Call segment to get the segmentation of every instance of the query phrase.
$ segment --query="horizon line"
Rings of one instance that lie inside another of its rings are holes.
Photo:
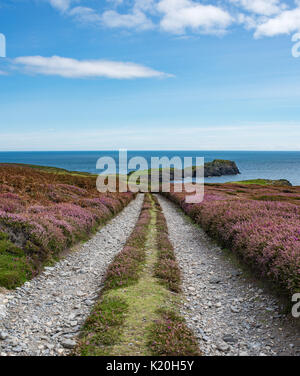
[[[168,152],[172,151],[183,152],[300,152],[300,148],[299,150],[290,149],[292,150],[283,149],[285,150],[273,150],[251,149],[247,149],[243,150],[239,149],[223,149],[225,150],[219,149],[129,149],[119,148],[121,149],[116,149],[80,150],[50,150],[52,149],[46,150],[0,150],[0,153],[27,153],[32,152],[30,153],[51,152],[51,153],[58,152],[118,152],[122,150],[125,150],[129,152],[159,152],[164,151]]]

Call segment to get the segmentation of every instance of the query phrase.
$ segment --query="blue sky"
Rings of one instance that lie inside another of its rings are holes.
[[[266,150],[300,150],[300,58],[293,57],[292,48],[300,38],[300,1],[262,0],[192,0],[0,0],[0,32],[7,37],[7,58],[0,58],[0,150],[92,150],[125,148],[133,149]]]

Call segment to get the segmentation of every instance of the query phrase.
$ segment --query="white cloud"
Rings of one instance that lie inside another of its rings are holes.
[[[81,22],[88,23],[93,23],[93,24],[102,22],[101,21],[101,16],[95,12],[95,10],[91,8],[79,6],[72,8],[68,13],[69,15],[74,17],[77,20]]]
[[[300,7],[297,7],[296,9],[283,11],[282,13],[275,17],[271,18],[257,26],[256,31],[254,35],[256,38],[264,36],[270,37],[282,34],[289,34],[296,31],[300,31]]]
[[[149,11],[152,14],[155,9],[155,4],[156,0],[135,0],[134,4],[134,8],[137,9],[145,11]]]
[[[127,62],[119,62],[104,60],[89,60],[81,61],[73,59],[56,56],[49,57],[35,56],[27,56],[14,59],[14,63],[20,66],[30,73],[48,75],[52,75],[70,78],[87,78],[102,77],[118,79],[125,79],[144,78],[157,77],[159,78],[172,76],[165,73],[154,70],[145,66]]]
[[[134,10],[131,14],[121,14],[115,11],[107,11],[102,14],[102,23],[106,26],[112,28],[132,28],[144,30],[153,28],[154,26],[151,20],[146,17],[144,13],[138,10]]]
[[[153,28],[154,26],[151,20],[146,16],[144,12],[153,10],[153,4],[155,0],[135,0],[132,9],[129,9],[127,13],[120,13],[113,9],[104,11],[103,13],[99,12],[92,8],[84,6],[77,6],[72,8],[71,6],[73,2],[78,2],[81,0],[48,0],[53,7],[73,18],[77,21],[83,23],[87,23],[95,25],[100,24],[110,28],[128,28],[144,30]],[[106,0],[112,6],[110,7],[115,8],[123,3],[123,0]]]
[[[300,30],[300,0],[295,0],[296,8],[289,10],[285,0],[227,0],[222,7],[219,0],[133,0],[129,1],[119,0],[106,0],[106,9],[102,12],[90,7],[77,5],[82,0],[47,0],[52,6],[64,14],[74,18],[78,22],[104,26],[110,28],[120,28],[140,30],[148,30],[158,28],[163,31],[179,35],[195,33],[223,35],[232,24],[242,25],[246,30],[255,29],[254,37],[273,36],[295,32]],[[117,8],[122,5],[122,12]]]
[[[203,5],[197,2],[189,0],[160,0],[157,6],[158,11],[163,14],[160,24],[162,30],[177,34],[184,34],[187,29],[191,29],[196,32],[200,32],[208,34],[221,34],[225,32],[227,28],[233,21],[233,19],[229,13],[221,8],[211,5]]]
[[[122,14],[114,10],[110,10],[103,12],[102,17],[102,23],[106,26],[112,28],[131,28],[143,30],[146,30],[154,28],[154,25],[151,19],[146,16],[145,12],[149,10],[150,14],[153,10],[154,0],[135,0],[134,4],[131,11],[127,13]]]
[[[285,4],[281,3],[281,0],[228,0],[235,5],[243,8],[250,12],[261,15],[269,16],[280,13],[280,12],[286,8]]]
[[[64,12],[68,10],[70,6],[72,0],[49,0],[49,1],[52,6],[60,11]]]
[[[242,13],[239,13],[236,18],[236,21],[240,24],[244,25],[245,29],[249,30],[257,27],[258,21],[257,17],[246,15]]]
[[[225,32],[227,28],[234,20],[228,12],[220,7],[213,5],[203,5],[199,1],[187,0],[133,0],[132,6],[127,6],[127,10],[123,14],[114,8],[125,4],[123,0],[106,0],[111,8],[101,13],[92,8],[81,6],[71,7],[73,1],[75,2],[80,0],[48,0],[52,6],[75,18],[77,21],[94,24],[99,24],[111,28],[121,28],[145,30],[153,29],[159,25],[162,30],[177,34],[184,34],[187,28],[195,32],[200,32],[210,34],[221,34]],[[153,17],[160,18],[155,25]]]

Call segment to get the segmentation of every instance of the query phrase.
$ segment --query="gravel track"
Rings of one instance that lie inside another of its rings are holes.
[[[7,294],[0,294],[0,355],[67,355],[75,344],[75,339],[79,332],[81,326],[87,317],[101,288],[101,281],[107,267],[115,255],[121,251],[137,220],[143,201],[143,195],[138,195],[137,199],[132,202],[117,216],[107,224],[90,240],[80,247],[78,251],[73,252],[52,267],[47,267],[40,275],[16,290]]]
[[[205,355],[300,355],[300,340],[299,321],[293,320],[291,315],[284,315],[279,313],[280,302],[264,288],[262,289],[255,280],[251,280],[229,260],[224,257],[224,252],[204,232],[200,227],[195,225],[172,203],[159,195],[159,201],[163,209],[167,221],[170,239],[174,246],[176,255],[182,271],[183,279],[184,302],[182,312],[188,323],[198,338],[200,347]]]

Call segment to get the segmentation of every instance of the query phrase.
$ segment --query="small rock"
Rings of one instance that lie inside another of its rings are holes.
[[[21,352],[22,350],[23,349],[19,346],[17,346],[12,349],[12,350],[17,353]]]
[[[76,342],[72,340],[68,339],[63,339],[61,342],[61,344],[64,348],[71,349],[75,348],[76,344]]]
[[[237,340],[231,335],[227,335],[223,336],[223,341],[227,343],[233,344],[237,342]]]
[[[212,277],[214,278],[211,278],[209,282],[212,284],[218,284],[222,282],[221,278],[217,277]]]
[[[218,342],[216,345],[217,349],[220,351],[225,352],[229,350],[230,348],[230,347],[227,343],[223,342]]]
[[[91,300],[86,300],[85,303],[87,306],[91,306],[95,303]]]
[[[233,306],[230,307],[232,312],[235,313],[239,313],[240,311],[237,307]]]
[[[249,343],[248,346],[249,349],[254,350],[260,350],[261,346],[259,343]]]
[[[0,333],[0,340],[6,340],[8,337],[7,333],[2,331]]]

